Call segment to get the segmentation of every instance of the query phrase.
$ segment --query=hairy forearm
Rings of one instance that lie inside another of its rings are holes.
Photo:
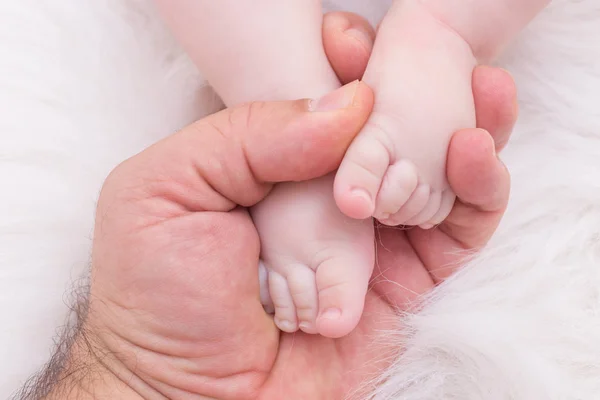
[[[130,385],[131,381],[126,381],[120,378],[107,363],[113,363],[112,355],[105,352],[91,340],[89,336],[80,332],[70,351],[66,361],[56,383],[45,399],[50,400],[93,400],[108,399],[138,400],[143,399]]]
[[[493,58],[551,2],[551,0],[419,0],[440,20],[463,37],[471,46],[477,58],[485,62]]]
[[[104,362],[103,357],[109,357],[99,349],[94,349],[94,344],[90,343],[88,337],[80,334],[72,346],[65,363],[55,382],[48,382],[52,387],[45,399],[50,400],[88,400],[111,399],[136,400],[143,399],[128,384],[117,376]]]
[[[143,398],[128,385],[132,383],[120,378],[113,372],[117,364],[112,354],[104,349],[94,333],[90,331],[86,325],[87,315],[87,295],[78,295],[73,312],[72,322],[63,329],[63,334],[58,338],[56,348],[51,359],[40,373],[30,379],[17,394],[13,396],[13,400],[76,400],[120,399],[125,400]]]

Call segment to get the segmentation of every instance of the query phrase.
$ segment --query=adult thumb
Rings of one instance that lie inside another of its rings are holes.
[[[373,108],[373,91],[362,82],[356,81],[332,92],[320,99],[272,102],[253,102],[221,111],[197,122],[158,143],[124,163],[120,168],[129,170],[145,183],[141,189],[144,196],[161,197],[176,201],[190,211],[229,211],[237,205],[252,206],[261,200],[268,192],[272,184],[287,181],[304,181],[322,176],[336,169],[350,143],[366,122]]]

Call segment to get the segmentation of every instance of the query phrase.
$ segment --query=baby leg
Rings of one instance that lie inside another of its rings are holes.
[[[420,225],[430,227],[442,221],[451,210],[455,197],[446,180],[446,155],[451,135],[457,130],[475,126],[474,104],[471,87],[471,77],[476,61],[469,46],[461,37],[438,21],[416,0],[396,0],[381,24],[371,59],[363,80],[375,90],[376,98],[374,111],[364,129],[353,142],[344,159],[335,180],[335,193],[337,204],[344,213],[357,219],[373,215],[383,223],[391,225]]]
[[[552,0],[419,0],[434,17],[460,35],[470,46],[479,63],[489,63],[509,44]]]
[[[268,284],[277,325],[284,331],[291,332],[301,329],[308,333],[320,333],[327,336],[341,336],[350,332],[358,323],[374,262],[374,243],[372,221],[354,221],[339,212],[333,199],[333,175],[310,182],[278,185],[262,203],[252,208],[251,212],[261,239],[261,255],[264,267],[262,281]],[[201,71],[228,106],[255,100],[280,100],[318,97],[338,87],[339,83],[327,60],[322,45],[322,14],[320,0],[256,0],[249,2],[234,0],[160,0],[174,30]],[[272,305],[264,289],[260,297],[266,307]]]
[[[250,1],[228,0],[156,0],[162,12],[175,34],[199,69],[227,106],[258,100],[272,101],[321,96],[339,86],[338,79],[329,64],[322,46],[322,9],[320,0],[254,0]]]

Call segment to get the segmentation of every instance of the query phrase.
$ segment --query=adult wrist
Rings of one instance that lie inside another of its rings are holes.
[[[140,392],[147,391],[139,378],[131,371],[127,371],[113,354],[105,348],[92,332],[83,327],[76,335],[70,346],[67,354],[60,366],[60,369],[48,375],[54,375],[54,382],[47,382],[52,385],[45,399],[50,400],[95,400],[106,399],[139,400],[163,397],[150,394],[143,397]]]
[[[140,379],[135,376],[133,372],[127,370],[119,361],[115,353],[111,351],[88,325],[89,308],[87,288],[80,288],[86,291],[75,290],[77,300],[74,304],[72,317],[56,341],[57,345],[50,360],[39,373],[29,379],[21,389],[13,398],[21,400],[36,400],[40,399],[51,400],[92,400],[109,399],[132,400],[163,398],[146,389]]]

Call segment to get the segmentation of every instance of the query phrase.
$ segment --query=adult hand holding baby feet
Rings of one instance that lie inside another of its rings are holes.
[[[384,229],[377,243],[381,281],[373,283],[366,296],[365,312],[354,332],[338,340],[315,335],[281,333],[260,305],[258,280],[259,236],[246,209],[265,198],[276,182],[316,179],[335,170],[353,138],[367,121],[374,95],[365,84],[352,83],[328,99],[339,106],[325,111],[309,108],[310,101],[264,102],[230,108],[204,119],[163,140],[117,167],[106,181],[99,200],[93,248],[90,302],[81,317],[77,333],[58,374],[42,375],[56,379],[48,400],[99,398],[130,399],[170,398],[183,399],[213,398],[224,400],[288,400],[362,398],[361,386],[375,377],[399,349],[380,335],[397,327],[397,310],[429,290],[453,271],[443,268],[461,264],[461,254],[483,246],[494,231],[506,207],[509,188],[509,174],[494,153],[507,141],[516,116],[514,87],[511,78],[503,71],[487,68],[476,69],[473,84],[478,126],[489,131],[470,129],[454,134],[448,154],[448,179],[459,199],[449,217],[435,231]],[[325,19],[325,46],[331,62],[343,82],[353,80],[362,74],[371,46],[359,45],[348,29],[370,32],[365,22],[354,16],[333,13]]]
[[[455,192],[446,179],[446,156],[452,134],[462,128],[475,126],[475,101],[471,85],[475,59],[467,42],[443,25],[416,0],[396,0],[382,24],[365,75],[365,81],[375,89],[375,107],[366,125],[347,151],[334,181],[334,174],[303,182],[282,183],[273,188],[267,198],[250,209],[261,240],[263,300],[267,309],[273,309],[277,326],[285,332],[305,331],[334,338],[344,336],[353,330],[360,320],[375,261],[374,232],[371,215],[388,224],[410,224],[430,227],[446,218],[455,203]],[[289,100],[303,97],[318,98],[338,87],[350,68],[346,66],[336,74],[327,59],[323,46],[321,2],[304,0],[239,2],[234,0],[158,1],[173,30],[206,78],[228,106],[254,101]],[[347,30],[354,47],[370,50],[375,32]],[[325,97],[309,104],[312,109],[329,110],[340,106],[338,98]]]

